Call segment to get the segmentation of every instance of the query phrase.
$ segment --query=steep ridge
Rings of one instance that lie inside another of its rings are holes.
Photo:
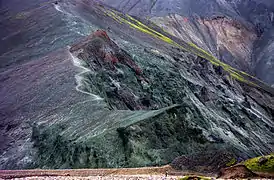
[[[129,0],[127,4],[121,6],[122,2],[118,0],[115,1],[103,0],[101,1],[124,12],[142,18],[149,18],[158,25],[177,37],[189,42],[194,43],[213,54],[221,60],[233,67],[254,75],[270,85],[273,85],[273,76],[269,77],[273,70],[273,61],[268,57],[268,63],[272,66],[264,66],[265,60],[257,65],[257,58],[258,51],[264,52],[263,46],[257,46],[257,39],[262,43],[268,43],[270,31],[274,28],[274,5],[273,1],[267,0],[261,0],[257,1],[249,0],[208,0],[192,1],[188,0],[178,1],[166,1],[162,0],[154,1],[143,1]],[[130,6],[134,3],[134,7]]]
[[[6,145],[1,156],[1,168],[63,168],[118,167],[134,167],[166,164],[172,162],[176,157],[184,155],[191,157],[196,154],[205,154],[212,155],[221,154],[219,163],[214,162],[212,166],[224,167],[232,158],[239,160],[273,152],[274,120],[274,104],[273,89],[247,74],[237,70],[224,63],[195,45],[181,40],[170,35],[151,22],[131,17],[123,14],[92,1],[78,0],[57,2],[59,13],[72,17],[78,17],[81,21],[92,27],[90,35],[77,41],[67,49],[62,49],[62,56],[56,54],[48,57],[59,57],[48,62],[59,62],[62,57],[65,65],[58,74],[72,78],[76,77],[76,91],[71,90],[71,81],[65,86],[55,84],[49,87],[59,86],[60,90],[56,92],[57,99],[53,104],[55,108],[49,109],[53,105],[42,102],[46,113],[36,118],[35,114],[26,114],[35,108],[19,113],[31,119],[30,127],[16,127],[9,128],[3,125],[3,131],[9,131],[11,137],[17,136],[11,132],[25,132],[29,139],[17,138],[22,142],[28,142],[28,146],[22,146],[18,154],[13,154],[15,148]],[[201,162],[198,166],[207,166],[209,162]],[[23,149],[29,152],[27,160],[24,155]],[[75,72],[72,63],[79,69],[80,73]],[[14,92],[24,96],[25,91],[21,93],[19,89]],[[209,169],[198,169],[198,171],[209,172]],[[3,91],[4,97],[12,96]],[[3,79],[7,82],[11,83],[9,79],[5,79],[3,73]],[[12,117],[6,115],[6,122]],[[40,92],[50,93],[41,88]],[[33,66],[32,61],[27,67]]]

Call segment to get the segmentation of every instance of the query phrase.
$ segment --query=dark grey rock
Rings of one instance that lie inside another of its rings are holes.
[[[259,165],[265,165],[263,164],[267,163],[268,159],[269,158],[261,157],[258,161]]]

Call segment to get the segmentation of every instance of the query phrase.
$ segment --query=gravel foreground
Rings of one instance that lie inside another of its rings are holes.
[[[119,176],[98,176],[80,177],[71,177],[65,176],[67,177],[62,176],[48,177],[42,177],[38,176],[32,177],[16,178],[12,178],[12,179],[17,180],[176,180],[181,178],[177,176],[168,176],[168,177],[156,175],[151,176],[147,175],[134,176],[132,175],[121,175]],[[2,180],[1,177],[0,179]]]
[[[21,170],[0,170],[0,180],[37,180],[178,180],[182,178],[184,179],[193,180],[204,179],[204,180],[227,179],[274,179],[273,173],[263,174],[254,173],[248,170],[245,166],[241,165],[236,165],[229,168],[226,168],[221,171],[220,174],[203,174],[192,172],[188,172],[178,171],[174,169],[171,166],[168,165],[160,167],[154,167],[132,168],[108,169],[69,169],[49,170],[43,169]]]
[[[80,177],[66,177],[62,176],[48,177],[44,177],[38,176],[32,177],[16,178],[12,178],[8,180],[178,180],[181,178],[183,178],[183,176],[180,177],[176,176],[170,176],[168,177],[155,175],[153,176],[144,175],[136,176],[125,175],[120,175],[122,176],[98,176]],[[272,179],[263,178],[259,178],[257,179],[264,180],[270,180]],[[212,178],[210,179],[214,180],[217,178]],[[193,178],[194,180],[196,179],[198,180],[198,178]],[[0,180],[5,180],[1,178],[0,178]],[[222,179],[217,179],[220,180]]]
[[[26,170],[0,170],[0,180],[4,179],[23,180],[177,180],[185,176],[187,174],[175,170],[168,165],[167,166],[157,167],[132,168],[110,169],[77,169],[55,170],[44,170],[40,169]],[[201,176],[205,176],[206,175],[198,174]],[[168,172],[167,177],[165,176]],[[211,178],[214,179],[216,178]]]
[[[156,167],[132,168],[110,169],[78,169],[56,170],[44,170],[40,169],[26,170],[0,170],[0,180],[4,179],[25,180],[84,180],[175,180],[179,179],[185,175],[176,171],[167,165],[168,166]],[[166,172],[168,172],[168,176],[166,178]]]

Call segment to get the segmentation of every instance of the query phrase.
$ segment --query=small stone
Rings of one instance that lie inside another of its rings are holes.
[[[218,75],[223,75],[224,74],[224,70],[223,67],[219,66],[214,66],[215,73]]]
[[[145,81],[143,80],[142,79],[141,84],[143,89],[146,90],[151,86]]]
[[[259,165],[261,165],[265,164],[268,160],[267,158],[263,157],[261,157],[258,161]]]

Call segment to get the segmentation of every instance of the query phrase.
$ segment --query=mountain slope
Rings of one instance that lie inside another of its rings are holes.
[[[258,41],[266,44],[270,36],[269,35],[274,27],[274,2],[267,0],[254,1],[246,0],[209,0],[191,1],[187,0],[179,1],[166,1],[162,0],[154,1],[139,1],[135,0],[123,1],[118,0],[114,1],[103,0],[101,1],[124,12],[142,18],[148,17],[158,25],[177,37],[190,42],[194,43],[213,54],[224,62],[238,69],[254,75],[270,85],[274,83],[272,74],[273,68],[273,62],[271,58],[268,58],[267,68],[262,63],[258,64],[257,61],[260,61],[257,56],[257,51],[263,52],[262,46],[257,46]],[[270,48],[272,46],[266,45]]]
[[[274,107],[273,89],[254,78],[224,63],[195,45],[181,40],[168,34],[149,21],[135,19],[92,1],[78,0],[69,0],[52,4],[51,10],[55,9],[67,29],[78,23],[89,29],[84,37],[67,37],[59,49],[39,59],[29,60],[21,65],[11,65],[1,73],[1,79],[6,88],[2,85],[1,114],[5,114],[0,136],[10,141],[1,145],[1,169],[36,168],[132,167],[167,164],[180,155],[192,156],[194,154],[216,154],[221,151],[228,155],[219,159],[222,166],[232,160],[228,158],[244,159],[262,154],[267,154],[273,151]],[[34,46],[34,51],[45,46],[42,45]],[[21,100],[12,99],[15,93]],[[67,42],[76,41],[67,48]],[[33,33],[38,26],[32,26]],[[10,99],[16,106],[9,104]],[[53,23],[54,27],[61,24]],[[33,78],[32,82],[27,80]]]

